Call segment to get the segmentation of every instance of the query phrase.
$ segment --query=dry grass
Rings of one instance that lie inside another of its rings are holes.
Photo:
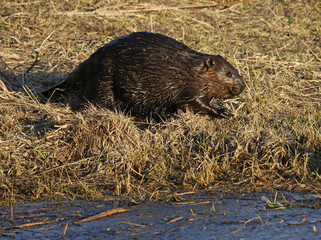
[[[43,1],[0,1],[0,58],[0,142],[0,195],[2,202],[47,199],[72,199],[80,197],[91,199],[103,199],[113,195],[129,196],[137,200],[156,199],[171,192],[194,189],[219,189],[223,187],[228,191],[272,190],[276,188],[316,191],[320,191],[321,140],[321,48],[320,1],[283,0],[249,1],[245,3],[210,7],[212,1],[142,1]],[[70,71],[103,44],[133,31],[152,31],[168,35],[182,41],[193,49],[203,52],[222,55],[238,68],[246,80],[247,88],[241,96],[226,103],[235,111],[235,117],[227,120],[212,119],[187,112],[165,120],[161,123],[140,123],[122,114],[91,107],[82,112],[74,113],[66,106],[49,103],[39,103],[32,92],[44,89],[63,78],[64,74]],[[39,62],[30,69],[37,52],[39,53]]]

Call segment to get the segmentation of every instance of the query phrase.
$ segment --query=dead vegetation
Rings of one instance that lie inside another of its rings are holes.
[[[0,5],[0,132],[0,194],[2,202],[47,199],[72,199],[80,197],[91,199],[103,199],[115,195],[129,196],[138,200],[155,199],[175,191],[224,188],[231,191],[264,191],[276,189],[320,191],[319,169],[321,165],[321,55],[320,1],[273,1],[221,1],[217,4],[209,1],[119,1],[16,1],[0,2]],[[62,80],[63,76],[102,45],[117,37],[127,34],[133,31],[152,31],[168,35],[183,42],[197,51],[222,55],[235,65],[246,80],[247,88],[241,96],[228,102],[229,107],[234,110],[235,118],[219,120],[193,114],[180,112],[175,116],[158,123],[152,121],[140,122],[127,116],[91,106],[82,112],[72,112],[68,106],[39,102],[34,93]],[[32,67],[38,53],[38,61]]]

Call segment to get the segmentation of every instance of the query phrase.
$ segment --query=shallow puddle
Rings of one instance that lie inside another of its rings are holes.
[[[182,195],[180,201],[161,203],[150,203],[133,206],[116,206],[109,202],[93,202],[79,201],[73,202],[37,203],[18,205],[13,206],[13,210],[7,206],[0,206],[0,239],[61,239],[64,234],[64,239],[321,239],[321,211],[319,207],[319,197],[312,194],[304,195],[288,192],[278,194],[278,199],[274,199],[275,195],[265,194],[210,196]],[[102,213],[106,216],[95,216]],[[115,208],[114,212],[107,211]]]

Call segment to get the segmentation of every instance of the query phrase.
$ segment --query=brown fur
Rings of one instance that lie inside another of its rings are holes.
[[[185,45],[171,38],[160,34],[144,32],[137,32],[114,40],[99,49],[69,75],[66,81],[46,91],[47,95],[51,94],[57,87],[65,89],[66,94],[76,91],[78,96],[73,104],[77,106],[82,105],[85,100],[110,109],[117,108],[136,116],[143,117],[153,113],[161,115],[174,112],[178,109],[189,107],[195,112],[200,112],[215,117],[225,117],[231,114],[218,99],[227,99],[239,95],[243,90],[245,86],[242,78],[234,67],[221,56],[204,54],[192,50]],[[215,98],[219,101],[212,103]]]

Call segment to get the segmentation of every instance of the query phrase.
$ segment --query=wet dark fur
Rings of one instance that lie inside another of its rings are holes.
[[[162,115],[174,112],[178,109],[189,107],[195,112],[200,112],[215,117],[223,117],[230,116],[231,112],[223,107],[223,103],[214,99],[226,99],[239,95],[245,87],[243,80],[235,68],[219,55],[213,55],[203,54],[192,50],[185,45],[171,38],[160,34],[144,32],[137,32],[117,39],[100,48],[69,75],[66,81],[44,92],[47,96],[51,95],[56,88],[63,88],[65,93],[78,92],[77,100],[72,102],[74,106],[81,105],[87,101],[109,109],[117,108],[136,116],[143,117],[153,113]]]

